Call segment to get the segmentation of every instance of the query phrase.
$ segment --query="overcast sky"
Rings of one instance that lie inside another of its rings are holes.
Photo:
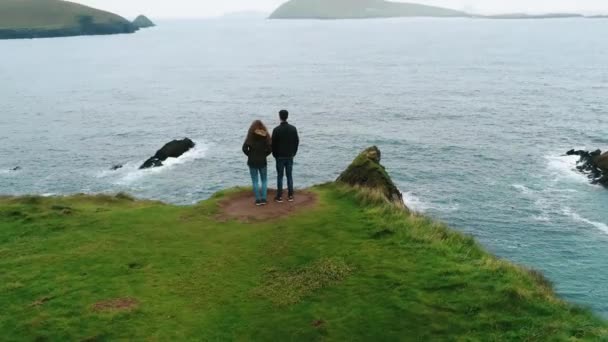
[[[257,11],[270,12],[286,0],[71,0],[98,8],[108,10],[124,16],[131,17],[142,13],[154,18],[197,18],[218,16],[228,12],[243,11]],[[608,0],[410,0],[413,2],[440,6],[483,14],[487,14],[511,12],[526,12],[530,13],[553,12],[565,12],[594,13],[608,14]]]

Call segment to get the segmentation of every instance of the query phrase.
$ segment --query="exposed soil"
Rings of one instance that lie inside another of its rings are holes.
[[[130,298],[119,298],[115,299],[97,302],[92,307],[93,311],[102,311],[123,310],[131,310],[137,307],[139,303],[136,299]]]
[[[294,202],[288,202],[287,197],[283,197],[284,203],[276,203],[274,199],[276,195],[276,190],[269,190],[268,195],[268,204],[264,206],[256,206],[253,191],[242,192],[231,196],[220,203],[220,210],[219,219],[235,219],[247,222],[254,221],[266,221],[289,216],[301,211],[315,206],[317,202],[317,197],[315,193],[304,191],[296,191],[294,198]]]

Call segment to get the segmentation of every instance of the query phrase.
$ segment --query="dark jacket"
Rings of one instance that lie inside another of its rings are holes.
[[[245,141],[242,148],[244,154],[248,156],[248,166],[255,168],[262,168],[267,167],[267,156],[271,154],[271,146],[268,142],[267,137],[256,133],[250,141]]]
[[[278,159],[287,159],[294,158],[298,152],[299,142],[299,138],[297,129],[293,126],[287,123],[288,122],[284,122],[274,129],[272,137],[272,152],[274,157]]]

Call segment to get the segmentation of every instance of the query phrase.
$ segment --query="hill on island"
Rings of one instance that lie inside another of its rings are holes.
[[[360,155],[337,181],[296,192],[296,202],[255,207],[251,189],[228,189],[194,206],[177,206],[133,199],[127,195],[78,195],[67,197],[0,197],[0,339],[11,341],[439,341],[603,341],[608,334],[608,324],[585,309],[564,302],[555,295],[550,283],[539,273],[499,259],[485,251],[473,240],[425,217],[410,213],[394,195],[398,193],[386,170],[379,163],[380,151],[372,147]]]
[[[438,7],[409,3],[392,2],[381,0],[291,0],[282,5],[270,15],[270,19],[349,19],[372,18],[409,17],[469,17],[470,15],[464,12]]]
[[[84,35],[130,33],[137,31],[137,27],[126,19],[118,15],[71,2],[58,0],[1,0],[0,5],[0,39],[54,37]]]

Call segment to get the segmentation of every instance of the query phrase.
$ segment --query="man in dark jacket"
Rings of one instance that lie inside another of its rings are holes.
[[[294,189],[292,172],[293,168],[293,160],[298,151],[299,143],[298,129],[287,122],[289,114],[287,110],[281,110],[279,113],[281,124],[274,129],[272,137],[272,153],[276,160],[277,177],[277,194],[275,201],[280,203],[283,202],[282,196],[283,194],[283,180],[285,173],[287,177],[288,193],[288,199],[291,203],[294,199]]]

